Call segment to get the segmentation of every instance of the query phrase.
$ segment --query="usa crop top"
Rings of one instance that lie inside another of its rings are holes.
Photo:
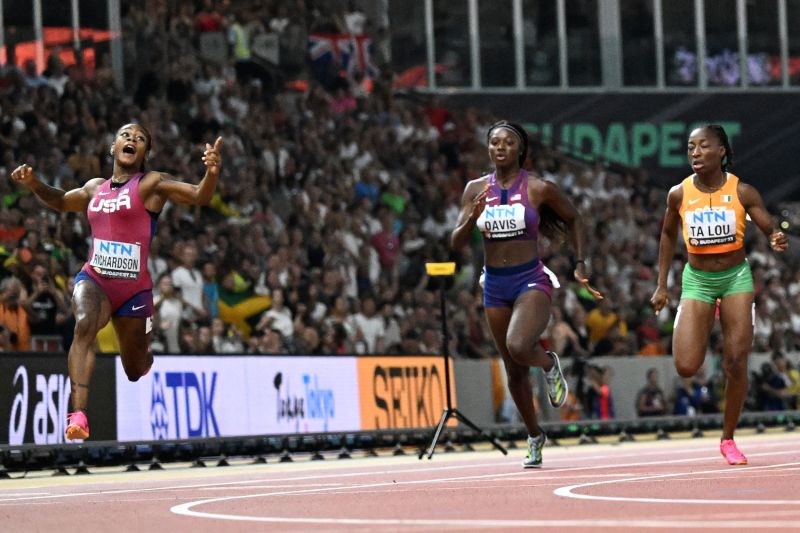
[[[489,174],[488,179],[489,187],[486,198],[486,206],[476,223],[484,238],[490,240],[534,240],[538,239],[539,221],[539,213],[537,209],[531,206],[528,196],[528,175],[525,170],[521,169],[509,189],[502,189],[497,182],[496,173]]]

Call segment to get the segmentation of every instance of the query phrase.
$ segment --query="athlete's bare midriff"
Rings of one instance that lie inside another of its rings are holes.
[[[509,267],[527,263],[532,261],[538,258],[537,240],[509,240],[493,242],[485,241],[485,265],[492,267]]]
[[[728,252],[712,254],[689,254],[689,264],[694,268],[701,271],[710,272],[719,272],[727,270],[745,261],[746,257],[746,252],[743,246],[742,248]]]

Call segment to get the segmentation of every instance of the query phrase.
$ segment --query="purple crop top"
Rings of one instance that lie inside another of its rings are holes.
[[[509,239],[528,240],[538,240],[539,214],[537,209],[531,206],[528,196],[528,173],[522,168],[509,189],[503,189],[497,184],[496,173],[492,173],[488,178],[489,187],[486,198],[486,207],[477,221],[477,226],[483,235],[485,240],[505,240]]]

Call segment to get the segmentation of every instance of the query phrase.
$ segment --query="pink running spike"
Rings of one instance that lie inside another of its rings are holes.
[[[730,465],[747,465],[747,459],[738,449],[733,439],[721,440],[720,447],[720,451]]]
[[[68,423],[65,432],[66,439],[71,440],[79,439],[84,440],[89,437],[89,430],[87,417],[83,411],[77,411],[68,414]]]

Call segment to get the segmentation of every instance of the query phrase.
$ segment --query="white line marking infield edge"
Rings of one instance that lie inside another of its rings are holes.
[[[798,521],[759,521],[656,520],[636,519],[628,520],[602,519],[534,520],[473,519],[469,520],[439,519],[405,519],[253,516],[196,511],[192,508],[207,504],[262,497],[295,495],[400,485],[440,483],[485,478],[511,477],[520,475],[516,473],[437,478],[422,480],[377,483],[231,496],[192,501],[174,506],[169,511],[179,515],[201,518],[248,522],[303,524],[398,526],[436,526],[478,529],[482,528],[533,527],[566,527],[609,528],[613,527],[646,528],[768,529],[797,527]],[[723,474],[797,466],[798,462],[771,465],[731,468],[641,476],[584,483],[561,487],[554,490],[555,495],[567,498],[638,503],[695,504],[753,505],[799,505],[800,500],[725,500],[670,498],[649,498],[589,495],[574,493],[577,489],[607,484],[710,474]],[[574,470],[589,470],[606,467],[595,466],[559,469],[563,471]],[[650,464],[664,464],[664,460],[650,463],[631,463],[613,466],[638,466]],[[679,459],[668,462],[683,463],[707,459],[703,458]],[[792,452],[783,451],[755,454],[750,455],[779,455]]]

